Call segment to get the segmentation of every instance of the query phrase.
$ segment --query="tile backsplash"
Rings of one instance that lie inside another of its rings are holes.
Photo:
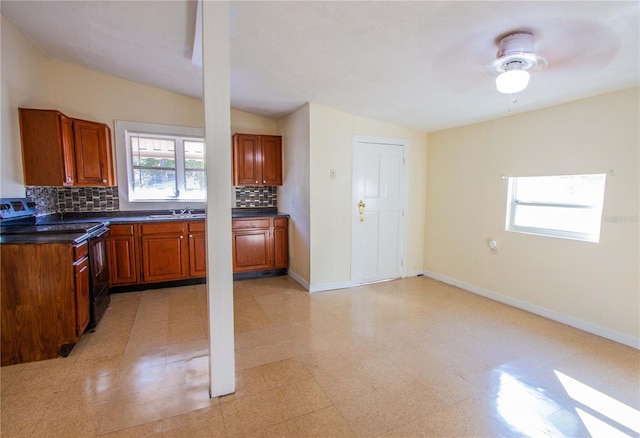
[[[54,187],[26,186],[26,196],[35,201],[40,215],[55,213],[107,211],[119,211],[119,204],[118,187]]]
[[[277,186],[239,186],[235,188],[235,204],[236,208],[267,207],[277,207]]]
[[[59,213],[108,211],[119,211],[119,203],[118,187],[60,187],[26,186],[26,197],[33,199],[36,203],[40,215]],[[277,207],[277,186],[244,186],[235,188],[235,208],[272,207]]]
[[[59,212],[58,201],[57,187],[35,186],[26,186],[26,197],[32,199],[36,204],[38,215],[45,215]]]

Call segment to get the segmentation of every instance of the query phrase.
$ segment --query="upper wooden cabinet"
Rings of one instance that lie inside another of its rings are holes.
[[[113,173],[111,139],[111,135],[109,127],[105,124],[81,120],[77,119],[73,119],[74,149],[75,157],[76,179],[76,185],[87,186],[102,186],[113,185]]]
[[[275,136],[244,134],[235,134],[233,137],[233,184],[237,186],[271,186],[282,185],[282,140],[280,136]]]
[[[115,186],[115,181],[110,128],[105,124],[70,118],[57,110],[23,109],[19,110],[25,185],[44,186]]]

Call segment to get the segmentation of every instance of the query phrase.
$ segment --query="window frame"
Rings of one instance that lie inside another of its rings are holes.
[[[596,174],[584,174],[562,175],[509,177],[508,181],[507,208],[506,214],[505,230],[515,232],[584,241],[595,243],[599,243],[600,238],[606,186],[606,173],[598,173]],[[524,201],[516,199],[518,180],[524,178],[545,178],[568,177],[580,177],[583,176],[603,176],[602,198],[599,204],[562,203],[558,202],[546,202]],[[585,233],[568,230],[540,227],[524,226],[515,224],[516,215],[516,211],[519,206],[527,206],[545,208],[572,209],[583,209],[596,210],[600,218],[598,229],[593,233]]]
[[[206,190],[202,197],[185,196],[188,192],[186,188],[186,175],[188,170],[186,166],[184,141],[192,141],[203,142],[203,154],[207,154],[204,145],[204,130],[200,128],[170,125],[121,121],[115,120],[116,144],[120,141],[122,145],[118,149],[122,151],[126,157],[126,170],[122,174],[126,174],[128,202],[135,203],[145,202],[149,203],[173,201],[180,202],[206,202]],[[132,149],[130,138],[136,135],[155,138],[171,139],[175,141],[175,150],[176,196],[161,196],[147,197],[136,195],[134,188]],[[206,182],[206,156],[204,173]]]

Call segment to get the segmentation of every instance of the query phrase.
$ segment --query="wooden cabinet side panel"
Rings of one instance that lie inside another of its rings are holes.
[[[282,185],[283,183],[282,170],[282,152],[281,137],[277,136],[262,136],[261,142],[262,146],[262,183],[269,186]]]
[[[24,177],[25,185],[48,186],[60,186],[65,183],[64,166],[64,157],[62,131],[60,124],[61,113],[51,110],[19,109],[20,126]]]
[[[1,256],[1,337],[2,365],[49,359],[59,356],[62,344],[76,343],[75,283],[72,250],[71,246],[66,244],[18,245],[8,245],[4,244],[0,246]]]

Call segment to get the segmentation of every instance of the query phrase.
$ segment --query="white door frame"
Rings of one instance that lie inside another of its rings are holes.
[[[352,222],[351,237],[351,284],[357,285],[353,276],[353,257],[355,253],[355,241],[353,229],[353,225],[359,217],[356,207],[358,200],[356,192],[353,182],[356,154],[356,147],[358,143],[369,144],[375,144],[394,145],[401,146],[403,150],[403,165],[402,198],[402,214],[400,224],[400,238],[401,278],[407,277],[407,263],[406,259],[408,234],[407,233],[408,225],[407,206],[408,198],[407,194],[409,181],[407,168],[409,143],[407,139],[354,135],[352,149],[352,203],[350,207],[352,212],[351,218]]]

